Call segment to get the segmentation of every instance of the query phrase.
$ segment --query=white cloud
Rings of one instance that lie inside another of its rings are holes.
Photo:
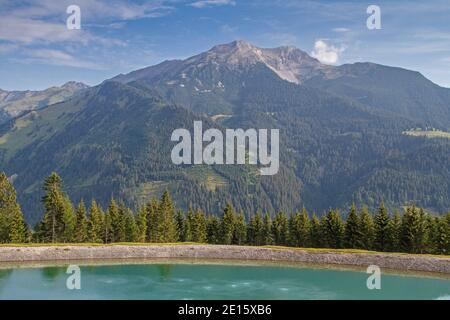
[[[227,24],[225,24],[220,27],[221,32],[226,33],[235,33],[238,29],[239,28],[235,26],[231,26]]]
[[[112,20],[132,20],[149,17],[156,17],[170,13],[173,8],[165,3],[169,1],[157,0],[146,1],[142,3],[134,3],[123,0],[111,0],[107,1],[99,0],[77,0],[75,3],[80,7],[82,15],[82,19],[86,21],[93,22]],[[61,0],[57,1],[51,0],[24,0],[21,6],[17,6],[9,10],[16,16],[31,18],[42,17],[49,17],[53,16],[62,17],[67,17],[65,10],[69,5],[74,4],[73,0]]]
[[[58,1],[50,0],[26,0],[15,6],[7,5],[3,5],[0,1],[0,40],[29,44],[38,41],[49,43],[71,41],[86,43],[93,41],[97,42],[117,44],[117,41],[92,35],[93,34],[82,27],[94,23],[98,26],[103,25],[110,25],[114,22],[117,26],[121,22],[145,18],[159,17],[171,13],[172,7],[163,4],[167,1],[159,0],[148,1],[140,4],[133,3],[129,3],[123,0],[99,1],[101,0],[77,0],[76,3],[81,9],[81,30],[67,30],[65,21],[68,16],[66,12],[67,6],[73,3],[73,0],[62,0]]]
[[[75,40],[80,34],[80,32],[67,29],[65,23],[55,23],[19,17],[9,16],[4,17],[0,17],[0,39],[13,42],[30,43],[34,41],[53,42]],[[88,38],[82,37],[78,39],[85,42]],[[83,32],[83,36],[89,36]]]
[[[233,7],[236,3],[235,1],[231,0],[199,0],[201,1],[197,1],[190,4],[190,6],[197,8],[202,8],[214,6],[233,5]]]
[[[317,59],[321,62],[327,64],[335,64],[338,62],[340,54],[344,51],[344,48],[338,48],[332,45],[327,44],[324,40],[317,40],[314,45],[314,49],[311,53],[311,56]]]
[[[333,28],[332,31],[340,33],[343,33],[351,31],[351,29],[343,27],[339,27],[337,28]]]
[[[34,50],[27,50],[26,55],[27,57],[23,59],[23,62],[28,63],[37,63],[53,65],[75,67],[79,68],[94,69],[102,69],[102,67],[97,64],[79,59],[65,52],[59,50],[49,49],[36,49]]]

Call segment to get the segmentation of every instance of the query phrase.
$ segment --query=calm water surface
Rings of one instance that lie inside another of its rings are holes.
[[[287,266],[257,266],[190,264],[164,264],[81,266],[81,290],[70,290],[66,289],[67,266],[31,268],[0,269],[0,299],[450,299],[450,280],[444,279],[404,275],[382,274],[382,290],[368,290],[366,286],[367,274],[363,272],[313,268],[299,268]]]

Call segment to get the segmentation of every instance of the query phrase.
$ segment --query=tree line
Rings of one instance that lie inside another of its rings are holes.
[[[281,211],[272,217],[267,213],[263,214],[257,213],[246,219],[243,213],[237,213],[229,202],[225,207],[222,216],[207,215],[200,210],[193,210],[191,206],[186,212],[176,209],[167,190],[159,200],[154,199],[134,212],[122,203],[112,199],[108,207],[103,209],[92,199],[88,209],[82,200],[75,207],[63,189],[62,179],[54,172],[44,182],[44,195],[42,199],[44,214],[40,222],[32,229],[27,226],[16,198],[16,192],[5,173],[0,173],[0,243],[93,243],[148,242],[158,243],[191,242],[234,245],[273,245],[299,247],[363,249],[390,252],[450,254],[450,212],[441,216],[432,215],[414,205],[406,208],[402,214],[397,210],[390,214],[382,201],[376,211],[372,213],[364,205],[359,211],[353,203],[345,217],[337,210],[331,210],[319,217],[314,214],[310,215],[305,209],[289,215]]]

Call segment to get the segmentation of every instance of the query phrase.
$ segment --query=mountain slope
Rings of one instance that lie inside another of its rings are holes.
[[[446,130],[450,129],[450,89],[440,87],[428,80],[420,73],[400,68],[390,67],[369,63],[348,64],[337,67],[325,74],[318,75],[307,80],[305,84],[340,95],[350,97],[374,109],[401,116]]]
[[[53,87],[40,91],[8,91],[0,90],[0,123],[29,111],[39,109],[48,105],[60,102],[65,100],[77,93],[89,87],[83,83],[71,81],[59,87]]]
[[[106,82],[69,101],[36,111],[33,116],[25,115],[14,120],[15,126],[0,137],[0,160],[8,175],[16,175],[15,185],[19,192],[19,197],[29,220],[35,222],[41,215],[38,204],[41,194],[42,179],[55,169],[64,178],[68,192],[76,200],[83,198],[88,201],[94,196],[103,206],[113,197],[141,204],[152,196],[157,196],[165,189],[170,189],[179,207],[186,207],[191,202],[209,212],[218,212],[231,194],[242,194],[234,199],[236,208],[250,212],[282,208],[280,201],[275,205],[259,182],[256,168],[241,166],[187,166],[181,167],[173,165],[170,159],[171,149],[174,144],[170,140],[171,132],[177,128],[192,128],[194,120],[203,120],[205,130],[210,126],[222,128],[210,120],[194,114],[184,108],[166,103],[158,96],[117,82]],[[281,188],[289,199],[298,199],[298,191]],[[297,183],[295,177],[288,177],[284,182],[294,180],[291,185]]]
[[[405,136],[401,132],[413,127],[426,126],[432,121],[447,122],[444,115],[447,89],[439,88],[416,73],[383,66],[352,65],[339,67],[325,66],[299,50],[291,48],[260,49],[244,42],[234,42],[184,60],[174,60],[116,77],[96,87],[85,90],[71,99],[21,116],[0,125],[0,165],[10,175],[17,175],[15,183],[29,221],[36,221],[39,216],[40,189],[43,178],[53,170],[58,171],[65,181],[68,192],[75,200],[97,198],[104,206],[112,196],[126,200],[131,204],[143,202],[167,189],[171,190],[178,205],[184,208],[191,203],[209,213],[219,213],[225,202],[232,199],[236,208],[250,215],[256,212],[284,210],[290,212],[303,206],[320,214],[330,207],[347,208],[353,201],[375,207],[383,198],[387,206],[397,207],[414,202],[423,207],[440,212],[450,208],[450,139],[430,139]],[[276,128],[280,130],[280,172],[274,176],[259,176],[254,166],[173,166],[170,159],[171,148],[170,133],[177,128],[192,129],[194,119],[203,120],[204,127],[231,128]],[[410,87],[426,92],[420,100],[406,95]],[[397,91],[393,89],[394,80],[382,78],[395,75],[403,76]],[[372,99],[360,99],[359,91],[372,95]],[[420,107],[426,99],[430,106],[425,109]],[[372,82],[364,83],[363,79],[375,76]],[[442,104],[433,102],[439,93]],[[385,98],[386,103],[371,103]],[[384,94],[389,86],[392,90]]]

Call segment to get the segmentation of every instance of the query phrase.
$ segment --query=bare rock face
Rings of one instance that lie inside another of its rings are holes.
[[[183,60],[177,60],[165,61],[158,65],[149,67],[132,72],[126,75],[120,75],[112,79],[112,80],[124,83],[142,79],[149,80],[155,80],[168,75],[175,79],[176,78],[188,74],[193,70],[199,70],[204,67],[210,65],[225,67],[229,69],[245,69],[259,63],[263,64],[277,74],[280,78],[293,83],[300,84],[309,79],[317,75],[321,75],[327,73],[335,67],[327,65],[321,63],[316,59],[310,56],[305,52],[292,46],[286,46],[275,48],[259,48],[246,41],[238,40],[230,43],[217,45],[207,51]]]
[[[275,48],[259,48],[247,42],[241,40],[226,44],[218,45],[206,52],[185,60],[185,64],[196,65],[198,68],[209,63],[227,66],[231,68],[241,68],[258,63],[262,63],[272,70],[281,78],[290,82],[298,84],[302,83],[303,81],[321,73],[325,70],[332,67],[321,64],[317,59],[313,58],[303,51],[291,46],[286,46]]]

